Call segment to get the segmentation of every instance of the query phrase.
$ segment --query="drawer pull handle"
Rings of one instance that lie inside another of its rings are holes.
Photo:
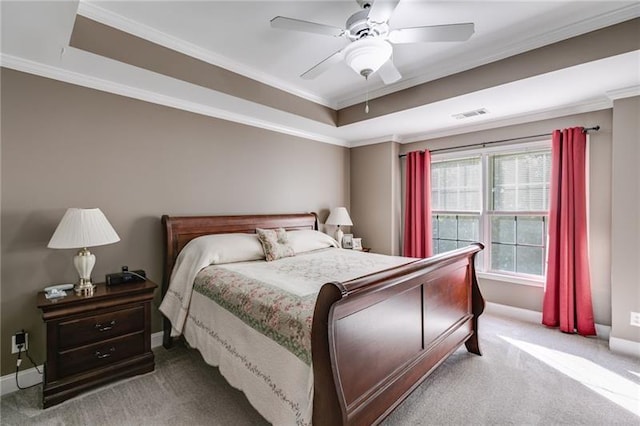
[[[99,351],[97,351],[96,350],[95,355],[98,359],[102,359],[107,358],[111,356],[114,351],[115,353],[115,348],[113,347],[111,347],[107,353],[103,353]]]
[[[110,330],[116,325],[116,321],[114,319],[107,324],[105,325],[99,323],[95,325],[95,329],[96,329],[100,332],[102,332]]]

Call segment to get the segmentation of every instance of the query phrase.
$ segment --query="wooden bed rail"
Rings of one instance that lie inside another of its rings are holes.
[[[480,355],[477,333],[477,319],[484,309],[484,303],[478,287],[474,266],[475,255],[484,248],[481,243],[366,276],[344,283],[328,283],[322,287],[317,301],[312,332],[312,346],[315,387],[313,425],[336,424],[373,424],[379,422],[392,410],[442,362],[464,342],[470,352]]]

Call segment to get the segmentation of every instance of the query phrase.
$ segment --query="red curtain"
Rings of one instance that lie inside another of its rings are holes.
[[[548,265],[543,306],[542,324],[553,327],[559,326],[561,331],[569,333],[577,332],[585,336],[596,334],[593,315],[590,280],[587,238],[586,186],[585,164],[586,158],[586,135],[581,127],[561,130],[554,130],[552,138],[552,159],[549,225],[549,242]]]
[[[433,251],[432,244],[431,199],[431,185],[430,170],[431,156],[429,151],[422,152],[416,151],[407,154],[406,167],[406,183],[404,241],[403,252],[404,256],[423,258],[431,256]]]

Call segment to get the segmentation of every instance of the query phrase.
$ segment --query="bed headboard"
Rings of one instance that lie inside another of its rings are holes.
[[[162,296],[166,292],[173,267],[179,253],[189,241],[197,237],[205,235],[227,233],[255,233],[256,228],[269,229],[283,228],[290,230],[310,229],[314,231],[318,229],[317,217],[315,213],[305,213],[301,214],[251,215],[217,216],[174,216],[162,215],[162,222],[164,233],[164,263]]]

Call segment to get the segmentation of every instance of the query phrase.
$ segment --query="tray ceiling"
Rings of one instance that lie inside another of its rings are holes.
[[[467,22],[475,22],[475,34],[467,42],[423,43],[394,46],[393,60],[404,78],[397,83],[386,86],[375,75],[367,82],[344,64],[338,64],[314,80],[302,80],[299,75],[349,42],[344,39],[270,28],[269,20],[279,15],[343,27],[346,19],[360,8],[354,0],[339,1],[216,1],[2,2],[2,59],[5,66],[180,108],[336,144],[349,146],[391,139],[403,142],[493,126],[525,121],[548,114],[568,113],[605,108],[611,103],[611,93],[628,90],[637,91],[640,84],[640,58],[636,49],[524,78],[519,78],[479,90],[475,88],[418,105],[385,110],[385,95],[402,93],[415,86],[435,87],[432,82],[640,16],[640,4],[636,2],[592,1],[445,2],[401,0],[389,23],[392,28]],[[332,124],[297,115],[291,111],[207,87],[68,46],[77,14],[158,45],[249,78],[305,100],[337,110],[337,115],[358,108],[365,96],[377,98],[378,113]],[[490,112],[467,120],[456,120],[452,115],[484,107]]]

